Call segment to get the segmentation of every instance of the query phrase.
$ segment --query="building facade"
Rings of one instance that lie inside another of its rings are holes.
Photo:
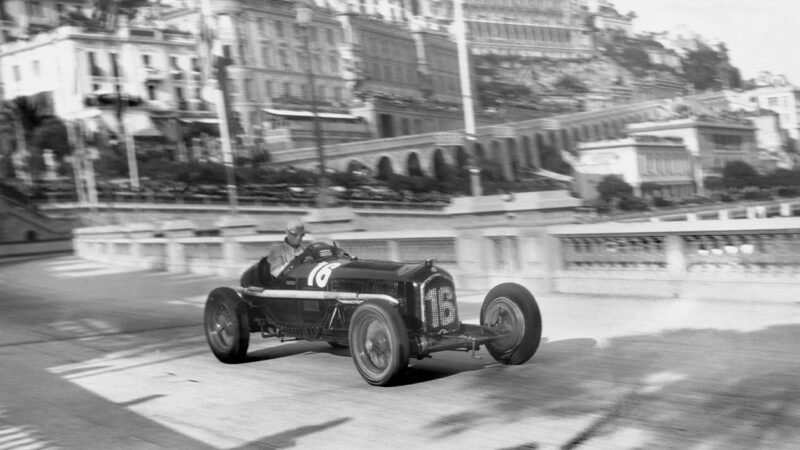
[[[593,48],[593,40],[587,22],[588,12],[584,1],[576,0],[549,0],[527,1],[489,0],[464,0],[464,14],[467,30],[469,48],[472,54],[493,54],[556,58],[588,58],[592,56]],[[452,0],[419,0],[413,11],[420,19],[431,26],[448,27],[453,23],[453,9]]]
[[[689,197],[695,193],[695,185],[692,173],[692,158],[681,138],[662,137],[643,135],[635,135],[623,139],[609,140],[582,143],[578,144],[579,156],[575,169],[578,174],[580,196],[585,200],[595,199],[598,195],[597,185],[605,175],[617,175],[633,187],[635,195],[641,197],[653,196],[669,199],[677,199]]]
[[[703,115],[691,115],[679,119],[668,117],[661,121],[652,121],[627,125],[627,132],[633,136],[646,135],[681,138],[693,158],[693,178],[700,194],[704,193],[704,178],[709,177],[720,177],[725,164],[732,161],[743,161],[755,167],[758,163],[759,154],[756,139],[756,128],[752,121],[743,118]]]
[[[798,142],[800,139],[800,89],[791,85],[777,85],[760,87],[747,92],[752,102],[759,108],[770,110],[778,114],[781,129],[786,131],[790,140],[790,149],[796,151],[800,149]]]

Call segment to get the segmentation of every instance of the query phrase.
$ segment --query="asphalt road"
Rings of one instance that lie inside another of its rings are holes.
[[[254,337],[248,362],[236,365],[220,364],[207,349],[202,330],[202,305],[209,289],[236,281],[203,276],[125,270],[67,257],[0,265],[0,449],[51,448],[97,449],[316,448],[613,449],[687,448],[706,449],[800,449],[800,303],[781,304],[758,301],[733,303],[690,300],[623,299],[538,295],[544,322],[544,342],[531,361],[521,366],[498,366],[487,353],[444,352],[414,363],[399,386],[381,388],[368,386],[358,375],[347,350],[334,350],[324,343],[282,342]],[[461,319],[476,319],[483,293],[459,292]]]

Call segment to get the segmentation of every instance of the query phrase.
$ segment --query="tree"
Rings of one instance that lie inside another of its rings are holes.
[[[701,90],[720,90],[723,86],[723,81],[732,84],[738,83],[736,73],[732,73],[732,68],[727,60],[727,56],[708,47],[703,46],[696,51],[688,53],[684,61],[684,70],[687,80],[693,84],[696,89]]]
[[[626,182],[620,177],[616,175],[606,175],[597,186],[597,190],[603,202],[608,203],[612,202],[615,199],[623,199],[633,195],[633,189],[631,185]]]
[[[756,186],[760,184],[760,177],[754,168],[749,164],[743,161],[737,160],[726,163],[723,169],[723,184],[727,187],[735,187]]]
[[[52,150],[56,157],[60,160],[71,153],[71,149],[68,142],[67,131],[65,124],[59,119],[55,117],[44,118],[40,126],[32,131],[31,142],[36,148],[43,150],[48,149]]]

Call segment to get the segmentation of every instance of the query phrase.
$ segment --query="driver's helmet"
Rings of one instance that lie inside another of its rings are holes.
[[[286,227],[286,232],[295,236],[300,235],[305,235],[305,227],[302,221],[298,219],[294,219],[287,222]]]

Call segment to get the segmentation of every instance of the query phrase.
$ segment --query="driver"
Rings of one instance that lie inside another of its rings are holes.
[[[267,256],[267,260],[270,266],[270,271],[273,277],[277,277],[295,256],[303,252],[308,245],[302,242],[305,234],[305,228],[303,222],[297,219],[288,221],[285,228],[286,234],[283,242],[273,245],[270,249]]]

